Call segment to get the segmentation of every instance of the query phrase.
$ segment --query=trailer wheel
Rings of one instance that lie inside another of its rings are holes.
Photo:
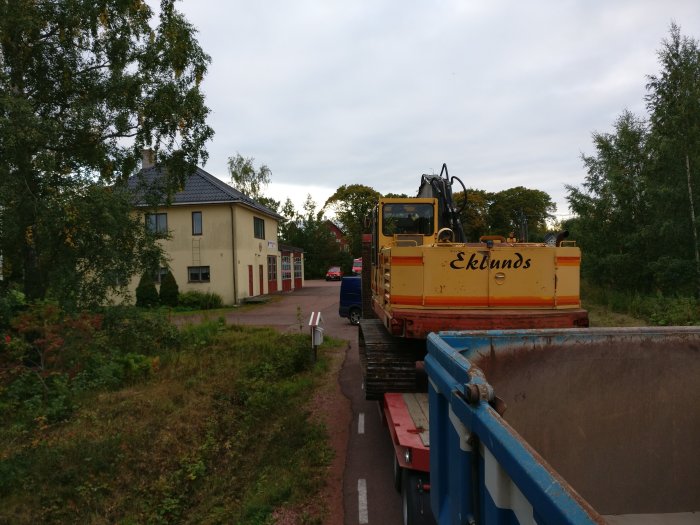
[[[394,453],[393,460],[393,482],[395,489],[401,494],[403,469],[400,465],[398,459]]]
[[[354,307],[349,310],[349,319],[351,324],[354,325],[359,325],[359,324],[361,317],[361,313],[359,308]]]
[[[435,521],[431,511],[429,493],[423,490],[423,484],[426,483],[425,473],[403,469],[402,482],[402,499],[403,521],[403,525],[435,525]]]

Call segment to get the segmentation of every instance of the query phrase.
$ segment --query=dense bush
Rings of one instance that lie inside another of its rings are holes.
[[[147,272],[142,275],[136,290],[136,305],[142,307],[151,307],[159,305],[159,298],[157,290],[151,274]]]
[[[223,305],[223,300],[218,294],[211,292],[190,291],[179,294],[179,305],[187,308],[196,309],[210,309],[221,308]]]
[[[41,302],[30,305],[12,319],[0,342],[0,421],[13,421],[16,431],[45,422],[56,422],[69,418],[82,392],[95,389],[114,388],[149,375],[165,353],[178,348],[180,339],[176,328],[163,316],[153,315],[144,316],[138,309],[123,307],[110,309],[100,313],[69,314],[53,303]]]
[[[176,307],[178,303],[179,288],[172,272],[169,270],[163,277],[161,281],[160,292],[160,303],[165,306]]]
[[[179,348],[180,342],[180,336],[175,326],[171,323],[163,312],[153,311],[146,315],[137,308],[126,306],[110,307],[104,311],[103,329],[109,341],[111,348],[122,354],[129,352],[134,352],[149,355],[156,355],[166,350]]]

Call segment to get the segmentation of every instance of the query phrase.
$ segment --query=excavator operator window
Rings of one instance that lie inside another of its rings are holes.
[[[434,209],[432,204],[424,203],[415,204],[405,203],[393,203],[391,204],[385,204],[382,208],[382,231],[383,235],[388,236],[407,234],[417,234],[428,236],[434,234]]]

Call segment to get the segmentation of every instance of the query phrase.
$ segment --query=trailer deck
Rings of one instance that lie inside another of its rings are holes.
[[[429,454],[428,397],[428,393],[389,393],[384,395],[383,405],[384,413],[391,435],[398,462],[400,467],[425,472],[429,472]]]

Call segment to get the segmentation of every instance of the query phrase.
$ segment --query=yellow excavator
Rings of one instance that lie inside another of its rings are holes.
[[[425,339],[430,332],[453,330],[588,327],[588,314],[580,305],[579,289],[580,249],[562,232],[550,243],[531,243],[496,235],[482,237],[475,242],[467,242],[453,198],[452,188],[456,181],[467,194],[461,179],[450,177],[444,163],[440,175],[422,175],[417,198],[381,198],[373,210],[370,222],[370,235],[365,236],[363,259],[363,318],[360,322],[359,343],[366,399],[377,399],[387,392],[408,392],[416,390],[416,364],[425,354]]]

